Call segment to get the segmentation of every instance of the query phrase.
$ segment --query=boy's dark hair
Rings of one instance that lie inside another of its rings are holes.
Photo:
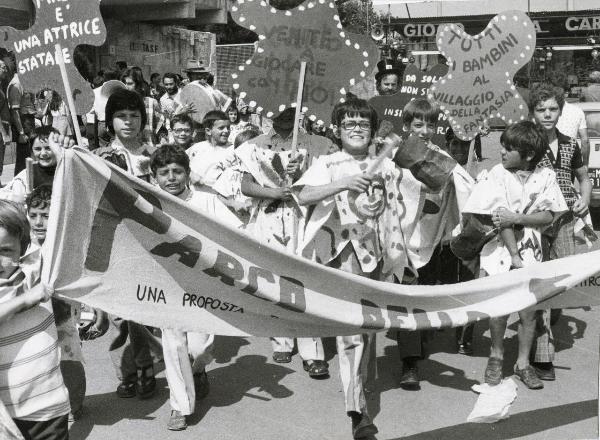
[[[117,61],[116,64],[117,67],[122,70],[127,69],[127,62],[125,61]]]
[[[171,127],[174,127],[176,123],[185,124],[189,125],[193,130],[195,127],[195,123],[194,121],[189,115],[185,114],[180,114],[175,116],[171,119]]]
[[[546,135],[538,125],[530,121],[521,121],[506,128],[500,137],[500,141],[503,147],[509,151],[518,151],[523,160],[529,155],[533,156],[530,162],[530,170],[534,169],[543,157],[546,152],[549,145],[548,140]]]
[[[0,227],[4,228],[10,235],[17,236],[20,242],[21,248],[21,256],[24,254],[30,243],[30,226],[27,218],[20,205],[15,202],[6,200],[0,200]]]
[[[555,86],[550,83],[544,82],[533,88],[530,93],[529,100],[528,104],[530,112],[534,113],[533,112],[536,106],[540,103],[546,101],[550,99],[555,99],[558,104],[561,111],[562,111],[565,102],[563,89]]]
[[[420,119],[426,122],[436,124],[438,121],[440,111],[438,107],[425,98],[418,98],[409,102],[404,108],[402,112],[403,125],[410,125],[414,119]]]
[[[188,175],[190,174],[190,160],[184,149],[174,144],[164,144],[155,151],[151,156],[150,165],[151,171],[155,177],[158,169],[159,168],[164,167],[172,163],[174,163],[183,167]]]
[[[237,134],[234,140],[234,149],[238,147],[245,142],[258,136],[262,133],[259,128],[253,125],[241,132]]]
[[[39,209],[44,209],[50,206],[51,199],[52,193],[52,186],[48,184],[44,184],[36,187],[26,198],[26,204],[28,212],[31,208]]]
[[[160,77],[160,74],[156,72],[155,72],[151,74],[150,79],[152,81],[154,80],[154,78],[159,77]]]
[[[353,97],[344,102],[336,104],[333,108],[331,118],[332,124],[339,128],[342,121],[346,116],[351,117],[360,117],[369,119],[371,126],[371,136],[374,136],[376,131],[378,128],[378,116],[376,110],[365,100]]]
[[[33,132],[31,135],[31,145],[38,138],[47,139],[51,133],[59,133],[56,129],[51,126],[42,126],[34,128]]]
[[[227,114],[222,111],[218,110],[214,110],[207,112],[202,121],[203,128],[207,129],[211,129],[216,121],[224,120],[229,122],[229,118],[228,118]]]
[[[110,134],[114,135],[114,130],[112,121],[115,113],[122,110],[129,110],[133,111],[138,110],[141,114],[141,126],[140,131],[146,124],[147,120],[147,116],[144,101],[140,94],[132,90],[118,89],[109,97],[105,108],[106,126],[107,129]]]
[[[174,80],[175,84],[179,85],[179,80],[176,74],[171,72],[168,72],[163,75],[163,80],[169,78]]]

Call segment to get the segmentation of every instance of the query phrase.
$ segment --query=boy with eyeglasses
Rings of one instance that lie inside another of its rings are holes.
[[[194,122],[188,115],[175,115],[171,121],[171,131],[173,136],[174,144],[186,150],[191,147],[194,142],[195,133]]]
[[[406,245],[417,207],[405,202],[402,194],[421,189],[421,184],[408,171],[398,169],[392,160],[385,158],[373,173],[368,171],[373,159],[369,154],[369,147],[378,125],[378,114],[365,100],[350,99],[335,106],[332,115],[335,134],[341,143],[342,151],[317,158],[293,187],[299,204],[306,207],[307,218],[304,238],[299,245],[299,250],[303,256],[325,265],[372,279],[384,281],[402,280],[405,269],[412,270],[406,249]],[[352,418],[352,434],[355,439],[366,438],[376,433],[377,429],[368,414],[363,382],[375,372],[369,361],[374,345],[374,335],[337,336],[337,348],[348,416]]]

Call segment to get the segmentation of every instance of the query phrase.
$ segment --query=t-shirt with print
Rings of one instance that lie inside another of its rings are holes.
[[[299,241],[299,251],[303,256],[323,264],[327,264],[337,257],[348,244],[352,245],[364,274],[375,270],[379,261],[383,259],[382,279],[390,279],[392,273],[401,279],[404,274],[404,269],[411,266],[405,238],[410,236],[422,207],[419,203],[412,203],[405,199],[404,194],[420,194],[422,185],[412,175],[408,170],[397,168],[391,160],[385,158],[375,175],[372,185],[366,193],[355,193],[348,191],[343,191],[324,199],[313,207],[306,210],[308,218],[303,235]],[[295,191],[300,191],[303,186],[319,186],[328,184],[365,171],[373,159],[369,158],[359,160],[344,151],[318,157],[312,165],[294,185]]]

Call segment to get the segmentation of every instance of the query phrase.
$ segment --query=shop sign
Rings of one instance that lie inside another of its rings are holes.
[[[153,42],[143,41],[131,41],[129,45],[129,50],[133,52],[157,53],[159,53],[159,48],[158,44],[154,44]]]
[[[581,31],[600,30],[600,16],[588,17],[568,17],[565,22],[565,27],[567,31],[572,32],[577,31]]]
[[[447,24],[445,23],[436,24],[432,23],[409,23],[404,26],[403,31],[404,36],[409,37],[435,37],[438,27]],[[461,28],[465,28],[462,23],[456,23],[454,24]]]

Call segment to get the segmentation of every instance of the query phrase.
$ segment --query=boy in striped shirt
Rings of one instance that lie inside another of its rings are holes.
[[[60,371],[57,335],[51,302],[40,302],[47,298],[37,277],[23,271],[19,266],[19,260],[27,248],[30,241],[30,230],[27,217],[14,202],[0,200],[0,399],[24,437],[28,439],[68,440],[69,397]]]

